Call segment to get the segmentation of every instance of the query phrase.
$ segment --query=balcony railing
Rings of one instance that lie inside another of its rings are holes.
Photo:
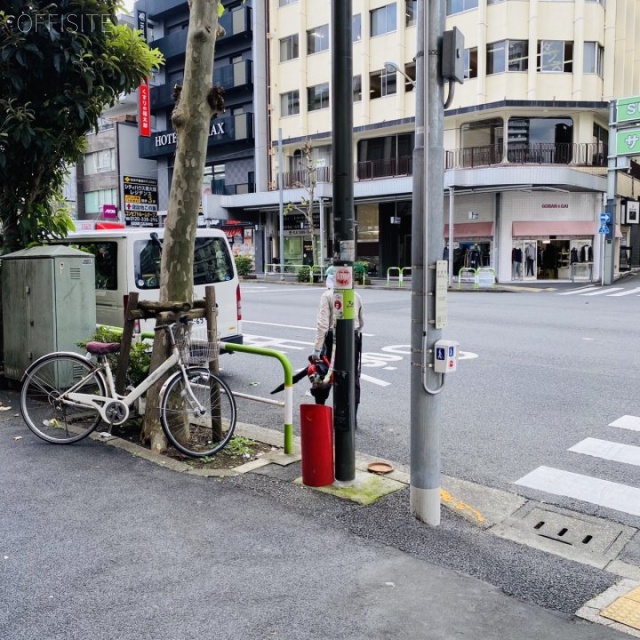
[[[506,147],[501,144],[472,147],[447,151],[445,153],[445,169],[452,169],[472,168],[502,164],[545,164],[605,167],[607,163],[608,147],[602,143],[535,143],[523,144],[517,143]]]
[[[463,169],[512,164],[517,165],[537,164],[552,165],[566,165],[586,167],[607,167],[608,146],[602,143],[533,143],[526,145],[512,146],[505,150],[504,145],[490,145],[445,151],[445,169]],[[360,162],[355,165],[355,180],[360,181],[387,178],[412,176],[412,156],[402,156],[397,158],[385,160]],[[283,173],[283,187],[289,189],[309,185],[308,175],[306,171]],[[316,170],[316,181],[320,183],[332,181],[332,167],[321,167]],[[272,189],[277,189],[277,175],[275,184]],[[637,174],[640,178],[640,168]]]

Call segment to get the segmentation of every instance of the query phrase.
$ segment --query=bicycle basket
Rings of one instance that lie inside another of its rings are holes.
[[[192,327],[190,331],[179,344],[180,352],[184,365],[208,365],[208,363],[217,359],[219,354],[218,343],[208,341],[208,339],[206,327]]]

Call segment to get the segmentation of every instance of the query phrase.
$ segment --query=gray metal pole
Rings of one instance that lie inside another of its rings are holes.
[[[440,445],[441,411],[439,395],[432,391],[439,388],[440,380],[431,367],[434,342],[441,338],[441,331],[434,328],[435,310],[435,262],[442,254],[444,160],[443,139],[443,124],[444,116],[442,83],[439,76],[442,35],[444,31],[444,0],[430,0],[428,15],[424,8],[426,0],[418,0],[418,37],[416,73],[418,83],[416,113],[416,140],[413,195],[414,203],[412,226],[412,267],[411,388],[411,436],[410,505],[412,513],[419,519],[432,526],[440,524]],[[424,144],[425,124],[427,133],[427,153],[419,151]],[[425,182],[425,167],[429,168]]]
[[[282,140],[282,129],[279,127],[278,134],[278,162],[279,166],[278,173],[279,201],[279,250],[280,280],[284,280],[284,204],[283,181],[283,163]]]
[[[616,120],[616,100],[611,100],[609,107],[609,149],[607,179],[607,198],[606,211],[610,216],[610,233],[605,236],[603,248],[604,250],[604,271],[602,283],[608,285],[614,283],[615,263],[615,253],[616,205],[617,177],[617,165],[615,149],[616,131],[617,131]]]
[[[331,0],[333,56],[332,63],[332,104],[333,140],[332,149],[334,214],[334,246],[339,250],[339,259],[335,262],[336,266],[352,267],[355,259],[354,209],[353,196],[353,116],[352,93],[353,62],[352,57],[352,0]],[[339,481],[351,481],[355,479],[355,357],[353,305],[348,302],[353,300],[354,292],[352,288],[342,292],[344,316],[336,319],[336,349],[334,363],[334,421],[335,443],[335,478]]]
[[[455,193],[455,189],[452,185],[449,189],[449,220],[448,249],[448,283],[451,287],[453,280],[453,269],[454,247],[454,215]]]

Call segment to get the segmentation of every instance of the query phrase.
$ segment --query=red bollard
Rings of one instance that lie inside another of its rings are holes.
[[[332,484],[335,479],[334,470],[333,411],[330,406],[315,404],[302,404],[300,408],[301,412],[301,453],[302,483],[307,486],[320,487]]]

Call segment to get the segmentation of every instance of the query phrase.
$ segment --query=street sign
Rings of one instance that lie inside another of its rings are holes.
[[[623,98],[616,101],[616,122],[613,124],[628,122],[633,122],[640,121],[640,96]]]
[[[604,235],[609,233],[609,228],[606,224],[602,224],[599,229],[599,234],[600,234]]]
[[[640,128],[636,127],[616,131],[616,155],[636,156],[640,155]]]
[[[600,212],[600,221],[602,225],[605,225],[611,221],[611,219],[610,214],[606,212],[602,212],[601,214]]]

